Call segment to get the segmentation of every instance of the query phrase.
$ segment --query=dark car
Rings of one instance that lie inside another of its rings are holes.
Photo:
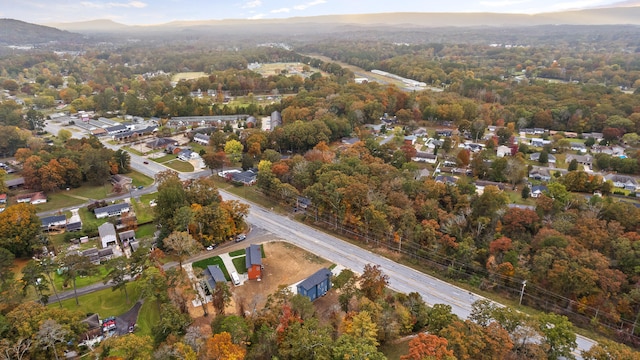
[[[147,161],[143,161],[143,165],[144,164],[148,165],[150,163]]]

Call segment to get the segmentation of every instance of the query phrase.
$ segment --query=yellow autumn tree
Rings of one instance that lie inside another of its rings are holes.
[[[245,358],[246,350],[242,347],[232,342],[231,335],[227,332],[221,332],[223,333],[216,334],[207,340],[205,349],[206,353],[206,358],[212,360],[241,360]]]

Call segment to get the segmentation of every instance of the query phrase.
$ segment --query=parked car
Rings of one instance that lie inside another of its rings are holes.
[[[235,241],[238,242],[242,241],[246,239],[246,235],[244,234],[240,234],[237,236]]]
[[[136,188],[139,190],[144,188],[144,186],[140,185]]]
[[[214,246],[210,245],[211,246],[207,246],[206,249],[208,251],[210,251],[214,249]]]
[[[143,164],[147,165],[150,163],[147,161],[143,161]]]

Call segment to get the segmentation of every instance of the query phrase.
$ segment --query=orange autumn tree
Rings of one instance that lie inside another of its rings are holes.
[[[444,338],[435,335],[420,333],[413,339],[409,343],[409,353],[400,357],[401,360],[420,360],[428,358],[428,359],[443,360],[451,360],[456,359],[452,350],[447,349],[448,341]]]
[[[207,340],[206,345],[206,358],[212,360],[241,360],[245,358],[246,350],[239,345],[232,343],[231,336],[228,332],[221,332],[223,333],[216,334]]]

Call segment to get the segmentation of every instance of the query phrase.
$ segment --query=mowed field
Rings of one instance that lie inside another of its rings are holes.
[[[202,72],[182,72],[176,74],[172,77],[172,81],[179,82],[177,81],[184,80],[189,80],[196,79],[209,76],[206,73]]]

